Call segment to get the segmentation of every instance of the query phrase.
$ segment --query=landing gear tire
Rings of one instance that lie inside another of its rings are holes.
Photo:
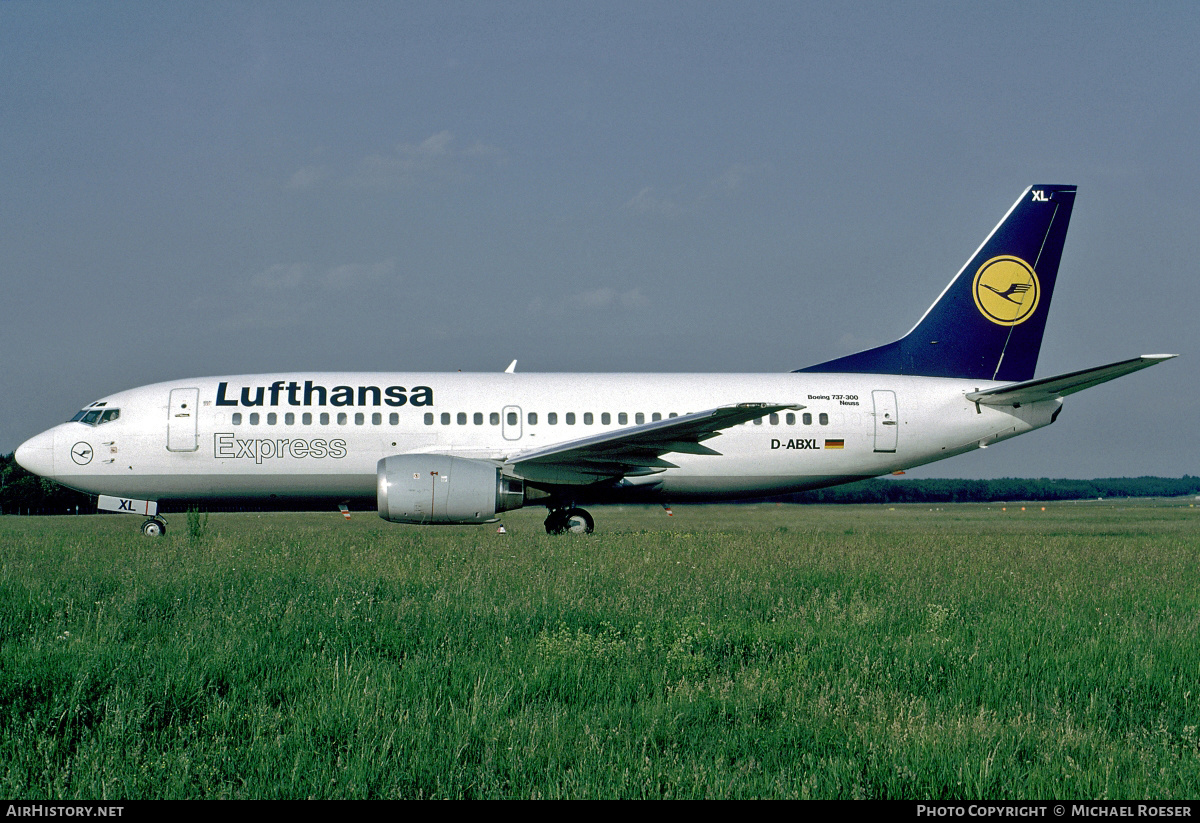
[[[143,534],[150,537],[157,537],[165,535],[166,531],[166,523],[156,518],[152,518],[145,521],[141,528]]]
[[[551,511],[545,521],[545,527],[548,534],[554,535],[567,533],[574,534],[591,534],[594,530],[594,520],[586,510],[578,508]]]

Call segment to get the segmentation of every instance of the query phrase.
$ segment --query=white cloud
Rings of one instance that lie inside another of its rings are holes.
[[[222,316],[224,328],[235,330],[292,328],[315,316],[324,316],[341,308],[352,312],[394,293],[395,286],[400,283],[397,260],[390,258],[374,263],[347,263],[326,267],[306,263],[276,264],[253,274],[244,281],[225,304],[239,307]]]
[[[636,287],[623,291],[619,291],[611,287],[603,286],[547,300],[539,295],[530,302],[528,309],[531,313],[562,313],[582,310],[588,313],[605,312],[610,314],[614,312],[633,312],[648,309],[652,302]]]
[[[650,300],[643,294],[639,288],[636,287],[632,289],[620,294],[619,297],[622,306],[627,309],[634,309],[638,310],[645,309],[650,307]]]
[[[322,279],[325,286],[332,289],[355,288],[386,282],[395,279],[397,267],[395,259],[389,259],[373,264],[345,264],[332,268],[325,273]]]
[[[576,303],[588,308],[601,308],[611,305],[614,301],[616,293],[612,288],[605,287],[579,293],[568,299],[572,302]]]
[[[415,143],[398,143],[389,150],[373,153],[344,165],[341,169],[328,163],[307,165],[293,172],[284,187],[291,191],[310,190],[326,184],[365,189],[395,189],[418,185],[430,185],[445,182],[461,182],[469,177],[471,170],[489,165],[498,166],[507,164],[507,155],[502,149],[478,141],[461,148],[453,132],[443,130]]]
[[[624,204],[624,208],[638,213],[673,218],[696,210],[716,198],[743,189],[760,169],[746,163],[735,163],[722,173],[707,181],[678,186],[669,194],[665,194],[650,186],[644,187]]]
[[[312,267],[306,264],[276,264],[263,271],[253,274],[249,279],[248,284],[251,289],[267,291],[278,290],[291,290],[311,284]]]
[[[645,187],[625,204],[625,208],[644,214],[656,214],[661,216],[672,217],[677,216],[681,211],[680,206],[673,200],[656,194],[653,187]]]
[[[393,257],[385,260],[370,264],[356,263],[341,264],[324,269],[306,263],[288,264],[277,264],[254,274],[246,281],[250,291],[261,292],[333,291],[350,288],[354,288],[391,281],[397,282],[397,263]]]
[[[332,171],[328,166],[320,165],[302,167],[294,173],[286,185],[288,190],[302,190],[311,188],[319,184],[331,176]]]
[[[753,173],[754,169],[746,163],[736,163],[712,181],[710,188],[718,192],[726,192],[740,189],[745,185],[747,177]]]

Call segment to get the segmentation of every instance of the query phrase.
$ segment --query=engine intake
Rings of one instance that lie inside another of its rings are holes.
[[[496,513],[522,507],[524,503],[524,480],[504,474],[500,467],[486,461],[435,454],[395,455],[381,459],[377,465],[377,503],[379,515],[387,521],[416,524],[476,524],[494,521]]]

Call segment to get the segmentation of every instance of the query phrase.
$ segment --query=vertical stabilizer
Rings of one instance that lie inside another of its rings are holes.
[[[889,344],[798,370],[804,372],[878,373],[1014,381],[1030,380],[1034,373],[1076,191],[1076,186],[1036,185],[1026,190],[908,335]]]

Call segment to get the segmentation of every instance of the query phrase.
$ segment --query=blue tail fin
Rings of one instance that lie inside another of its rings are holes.
[[[1076,191],[1076,186],[1035,185],[1026,190],[909,334],[889,344],[798,370],[802,372],[876,373],[968,378],[1003,381],[1024,381],[1033,377]]]

